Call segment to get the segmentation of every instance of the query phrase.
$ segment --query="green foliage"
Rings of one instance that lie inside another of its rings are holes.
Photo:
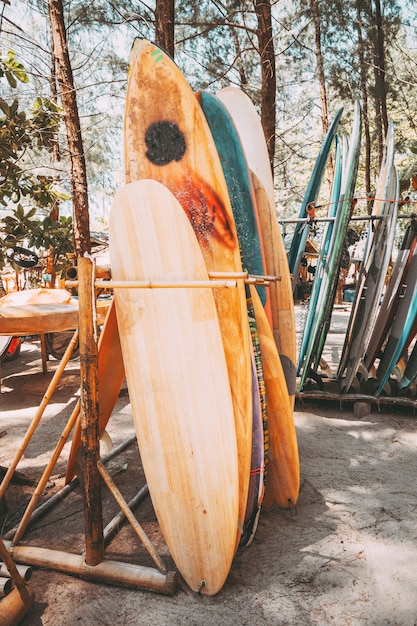
[[[73,252],[73,241],[72,218],[61,217],[58,221],[53,221],[49,216],[44,217],[45,211],[49,214],[55,207],[58,200],[68,200],[70,196],[57,188],[54,178],[50,175],[36,174],[26,166],[26,160],[30,155],[32,162],[44,163],[44,152],[50,153],[57,141],[62,112],[56,103],[47,98],[37,97],[28,111],[22,110],[17,97],[10,103],[0,97],[0,204],[12,211],[0,221],[0,264],[4,263],[6,249],[19,245],[35,246],[37,250],[53,251],[55,271],[60,271],[67,263],[67,254]],[[17,81],[27,83],[29,78],[22,64],[16,61],[14,52],[9,50],[6,56],[0,53],[0,79],[6,79],[11,88],[16,89]],[[44,215],[38,217],[39,212]]]
[[[53,254],[54,272],[63,272],[71,263],[67,256],[73,253],[73,226],[72,217],[60,216],[58,221],[54,221],[48,216],[42,219],[36,218],[36,208],[32,208],[26,212],[20,203],[11,213],[0,220],[0,232],[3,236],[0,248],[0,264],[4,263],[7,249],[17,246],[23,246],[35,247],[39,252],[46,251]]]
[[[27,74],[24,69],[23,65],[15,60],[15,54],[13,50],[8,50],[6,58],[0,50],[0,78],[5,77],[9,84],[13,88],[17,88],[17,81],[24,83],[29,83],[29,78]]]

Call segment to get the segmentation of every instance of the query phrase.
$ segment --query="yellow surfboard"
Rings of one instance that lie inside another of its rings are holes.
[[[274,503],[286,508],[295,505],[298,499],[300,483],[300,474],[298,448],[292,405],[288,394],[282,365],[270,326],[266,317],[264,309],[255,288],[251,284],[250,288],[255,314],[261,352],[266,394],[266,401],[268,421],[268,462],[266,468],[266,483],[263,504],[267,509]]]
[[[171,191],[180,203],[194,230],[208,270],[212,272],[240,272],[242,267],[236,230],[226,184],[216,147],[200,105],[182,73],[169,56],[155,44],[143,39],[136,39],[131,52],[125,114],[125,167],[128,182],[147,178],[160,181]],[[216,291],[214,295],[219,319],[228,370],[234,410],[239,461],[239,529],[243,528],[249,483],[252,439],[252,404],[250,342],[244,285],[240,280],[237,289]]]
[[[128,386],[141,458],[154,508],[165,539],[176,565],[191,589],[213,596],[220,590],[229,572],[235,551],[238,516],[239,476],[235,426],[227,366],[213,292],[210,287],[187,288],[186,284],[193,281],[208,281],[208,273],[193,230],[181,206],[163,185],[153,180],[142,180],[127,185],[116,194],[110,215],[110,254],[113,280],[118,281],[147,281],[149,285],[164,280],[167,288],[115,288],[116,311]]]

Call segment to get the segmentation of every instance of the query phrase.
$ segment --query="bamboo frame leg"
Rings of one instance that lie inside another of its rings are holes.
[[[11,626],[19,624],[27,612],[33,604],[35,597],[33,590],[27,584],[20,574],[2,539],[0,537],[0,557],[3,561],[15,586],[11,593],[1,602],[0,619],[0,626]]]
[[[84,556],[50,549],[25,546],[18,546],[14,548],[10,547],[14,560],[19,563],[28,563],[35,567],[40,567],[78,576],[85,580],[145,589],[168,595],[174,595],[178,582],[178,575],[176,571],[170,571],[165,575],[154,568],[115,561],[107,560],[93,567],[86,564]]]
[[[163,562],[155,550],[152,544],[131,510],[106,469],[101,461],[98,462],[98,467],[100,474],[128,520],[156,565],[161,572],[165,574],[167,570]]]
[[[98,361],[97,330],[95,320],[94,275],[93,265],[90,259],[85,257],[80,257],[77,264],[79,277],[79,308],[81,397],[80,406],[82,467],[83,473],[84,518],[86,551],[86,565],[95,566],[104,561],[103,521],[102,516],[101,480],[97,465],[99,458],[99,412],[98,389]]]
[[[53,376],[43,397],[39,407],[27,431],[23,441],[0,485],[0,500],[2,499],[9,484],[15,470],[35,431],[57,385],[78,341],[78,328],[74,334]]]
[[[45,337],[43,333],[39,335],[40,341],[41,350],[42,368],[43,373],[46,374],[47,372],[47,353],[46,348]]]
[[[29,524],[32,524],[40,519],[55,506],[64,500],[79,484],[79,478],[75,477],[71,482],[67,484],[59,491],[52,496],[32,513]],[[131,444],[131,443],[136,442],[136,435],[133,435],[114,448],[103,457],[103,462],[105,463],[109,461]],[[18,527],[16,526],[4,534],[4,539],[11,540],[16,532]]]
[[[50,460],[43,473],[22,518],[17,531],[13,539],[13,543],[16,545],[21,539],[27,527],[30,522],[31,516],[36,506],[48,480],[52,471],[55,466],[65,444],[78,417],[80,410],[80,404],[78,401],[59,440]]]
[[[109,543],[113,534],[119,527],[126,517],[123,511],[119,511],[119,513],[108,523],[103,532],[103,536],[105,544]],[[145,484],[139,491],[128,503],[128,507],[132,510],[147,496],[149,492],[147,484]]]

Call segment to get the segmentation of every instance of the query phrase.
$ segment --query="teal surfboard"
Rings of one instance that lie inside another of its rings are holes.
[[[308,302],[308,309],[298,361],[298,367],[297,374],[299,374],[305,355],[310,336],[310,332],[313,324],[316,313],[317,303],[319,298],[328,259],[328,253],[334,226],[334,219],[336,215],[341,186],[342,166],[342,157],[340,141],[336,135],[335,141],[336,145],[336,149],[334,169],[334,177],[328,216],[331,220],[326,225],[322,240],[311,292]]]
[[[217,96],[205,91],[201,91],[196,94],[207,121],[219,155],[228,190],[234,216],[242,260],[243,269],[252,274],[262,276],[267,274],[266,269],[254,195],[250,173],[242,144],[232,118],[224,104]],[[266,286],[257,286],[257,291],[270,319],[270,303],[268,303],[268,292]]]
[[[324,346],[331,318],[336,291],[344,242],[350,219],[360,154],[361,124],[361,109],[358,101],[355,101],[354,116],[348,153],[343,170],[341,190],[326,262],[323,273],[321,289],[306,351],[299,380],[299,390],[302,390],[311,370],[317,369]]]
[[[320,188],[331,149],[343,111],[342,107],[336,114],[329,128],[323,141],[310,178],[299,212],[299,219],[306,221],[296,224],[288,255],[288,261],[290,272],[293,277],[293,291],[295,291],[299,269],[310,230],[310,225],[307,219],[308,217],[307,208],[310,203],[316,203],[317,198]]]
[[[399,360],[407,343],[411,338],[411,334],[415,332],[415,321],[417,317],[417,255],[414,254],[409,266],[406,277],[404,294],[399,303],[396,314],[377,372],[377,382],[376,395],[380,395],[392,372],[395,366]]]

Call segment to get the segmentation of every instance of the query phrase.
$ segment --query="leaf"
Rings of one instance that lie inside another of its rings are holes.
[[[6,70],[5,75],[7,80],[9,84],[12,88],[16,88],[17,87],[17,83],[15,78],[11,71],[10,70]]]
[[[0,108],[7,118],[8,116],[9,118],[9,111],[10,113],[9,107],[5,100],[4,101],[1,97],[0,100]]]

